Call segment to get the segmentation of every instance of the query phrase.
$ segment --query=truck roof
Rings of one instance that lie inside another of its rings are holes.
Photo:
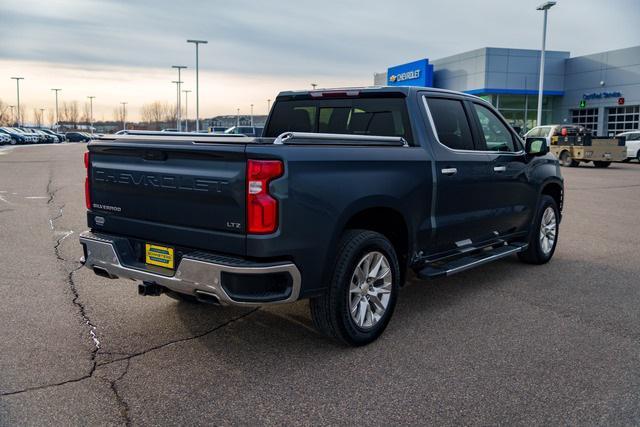
[[[482,99],[477,96],[461,92],[451,90],[428,87],[412,86],[366,86],[364,87],[348,87],[326,88],[311,90],[295,90],[283,91],[278,94],[278,97],[285,97],[314,96],[316,93],[319,98],[323,93],[336,93],[345,92],[348,96],[351,91],[356,97],[358,93],[366,93],[371,94],[375,93],[384,94],[400,94],[408,96],[419,91],[424,92],[445,93],[465,96],[476,99]]]

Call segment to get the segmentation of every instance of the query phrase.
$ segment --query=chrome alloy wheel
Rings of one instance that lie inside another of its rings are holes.
[[[376,325],[384,315],[388,307],[391,295],[393,277],[388,260],[382,253],[375,251],[368,253],[359,261],[351,278],[348,299],[351,317],[357,326],[363,329],[369,329]]]
[[[540,230],[540,234],[539,238],[542,251],[545,255],[549,254],[553,248],[557,234],[557,223],[555,211],[550,205],[545,210],[542,216]]]

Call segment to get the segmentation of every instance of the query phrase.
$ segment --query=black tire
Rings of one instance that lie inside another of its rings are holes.
[[[400,268],[394,247],[386,237],[379,233],[367,230],[348,230],[343,235],[338,245],[334,268],[329,286],[324,295],[311,299],[310,304],[311,316],[315,327],[321,332],[328,336],[339,340],[346,344],[353,346],[362,346],[370,343],[379,337],[386,327],[393,313],[397,297],[400,280]],[[385,256],[391,273],[391,282],[388,302],[385,310],[377,322],[366,328],[358,326],[352,317],[350,310],[350,289],[352,277],[355,273],[356,268],[363,258],[373,252],[377,252]]]
[[[640,163],[640,151],[639,149],[636,156],[636,160]]]
[[[518,254],[519,259],[525,263],[534,264],[546,264],[553,256],[557,245],[559,234],[559,210],[555,199],[548,195],[542,195],[539,202],[535,220],[530,233],[527,250]],[[547,252],[543,250],[540,236],[542,220],[546,211],[549,207],[553,209],[556,223],[555,236],[551,250]]]
[[[561,166],[570,167],[576,167],[578,166],[580,162],[573,159],[568,150],[567,152],[566,150],[561,152],[559,159]]]
[[[610,166],[611,164],[611,162],[607,161],[594,161],[594,166],[597,168],[606,168]]]

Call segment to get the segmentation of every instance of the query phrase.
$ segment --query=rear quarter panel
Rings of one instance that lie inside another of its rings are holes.
[[[365,209],[376,207],[385,207],[394,209],[402,215],[408,228],[410,250],[414,247],[416,236],[430,234],[431,164],[426,151],[420,147],[350,147],[271,145],[247,146],[247,158],[279,158],[285,162],[285,175],[271,183],[270,191],[279,201],[279,229],[275,234],[261,236],[251,235],[247,237],[247,255],[251,257],[290,257],[300,268],[303,280],[302,296],[310,296],[323,289],[334,262],[335,249],[345,225],[352,216]]]

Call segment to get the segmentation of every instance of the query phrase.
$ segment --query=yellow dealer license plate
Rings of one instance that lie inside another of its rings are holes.
[[[145,249],[146,263],[171,269],[175,268],[174,267],[174,250],[173,248],[156,245],[147,243]]]

